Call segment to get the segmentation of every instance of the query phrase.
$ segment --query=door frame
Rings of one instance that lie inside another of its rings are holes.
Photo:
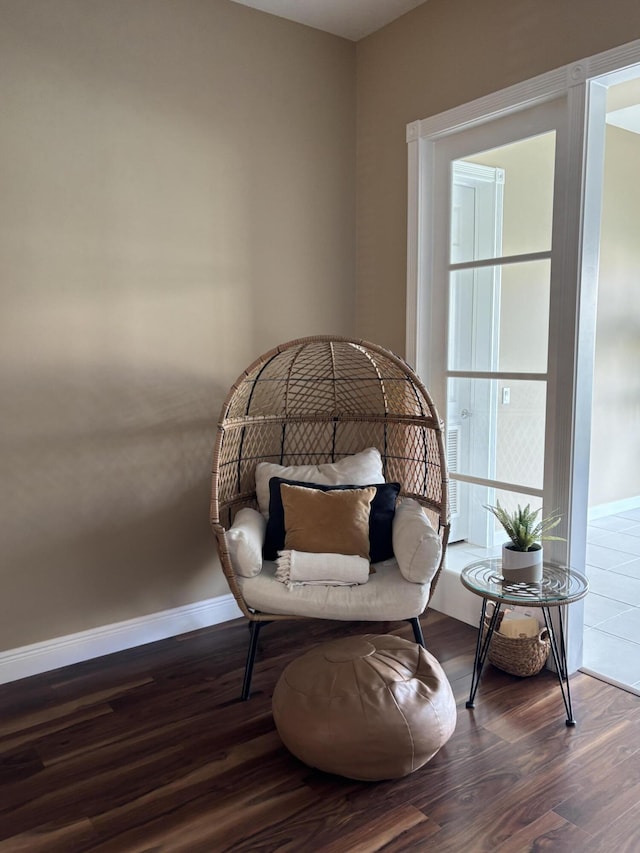
[[[433,198],[434,146],[438,139],[552,100],[564,99],[568,131],[556,147],[556,177],[563,200],[554,228],[553,276],[560,277],[564,286],[552,288],[550,309],[545,476],[545,490],[563,517],[560,533],[567,542],[553,543],[552,558],[583,571],[585,567],[592,380],[595,331],[604,128],[596,119],[604,108],[604,89],[597,79],[640,63],[640,39],[630,43],[562,67],[448,111],[407,125],[408,171],[407,294],[406,305],[406,357],[434,391],[443,384],[430,362],[427,341],[445,350],[446,330],[431,322],[433,301],[436,297],[433,272],[433,233],[438,200]],[[447,612],[475,625],[477,608],[463,596],[458,578],[448,580],[445,571],[443,596],[449,603]],[[575,617],[569,626],[569,672],[579,668],[582,658],[583,606],[580,601],[571,607]],[[443,404],[435,392],[436,403]]]

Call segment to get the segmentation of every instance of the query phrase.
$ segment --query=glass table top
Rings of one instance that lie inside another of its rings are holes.
[[[538,583],[507,583],[502,579],[501,570],[502,561],[498,558],[490,558],[471,563],[461,571],[462,584],[471,591],[488,599],[520,605],[556,606],[570,603],[585,596],[589,588],[586,577],[572,569],[545,563],[543,567],[543,580]]]

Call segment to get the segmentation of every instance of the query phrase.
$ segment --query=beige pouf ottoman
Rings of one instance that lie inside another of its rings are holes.
[[[438,661],[421,646],[392,635],[365,635],[322,644],[289,664],[280,677],[273,695],[273,714],[278,732],[285,746],[304,763],[324,771],[359,780],[382,780],[405,776],[427,763],[452,735],[456,722],[456,705],[450,685]]]

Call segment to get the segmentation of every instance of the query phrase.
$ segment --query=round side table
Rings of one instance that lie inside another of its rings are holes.
[[[462,584],[473,593],[482,597],[482,607],[479,625],[470,695],[465,707],[472,708],[489,647],[503,605],[526,606],[540,608],[549,633],[551,648],[567,716],[566,726],[576,726],[573,714],[567,666],[567,647],[565,637],[565,628],[569,618],[565,611],[567,605],[584,597],[589,589],[587,578],[575,570],[544,563],[543,578],[540,583],[509,583],[504,581],[501,574],[502,559],[485,559],[470,564],[463,569],[460,576]],[[550,610],[557,607],[559,628],[558,637],[552,627]],[[488,600],[495,603],[485,634],[484,627]]]

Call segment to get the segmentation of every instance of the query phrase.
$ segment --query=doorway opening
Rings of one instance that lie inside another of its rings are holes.
[[[637,76],[618,82],[601,81],[606,87],[606,116],[595,342],[586,563],[591,591],[585,603],[584,670],[640,694],[640,381],[638,371],[640,360],[640,290],[638,283],[640,252],[637,236],[640,231],[640,73],[640,67],[626,72]]]

